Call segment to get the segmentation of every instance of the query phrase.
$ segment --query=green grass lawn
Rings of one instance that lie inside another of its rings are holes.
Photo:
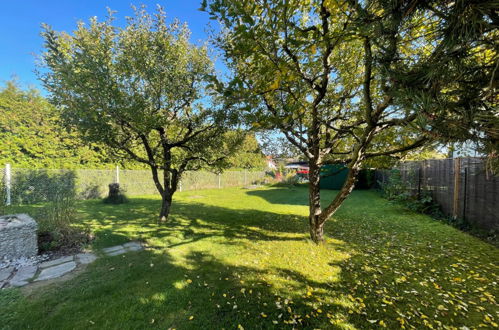
[[[97,249],[132,240],[143,240],[150,246],[147,250],[114,257],[102,257],[75,278],[33,290],[8,289],[0,292],[0,328],[7,329],[142,329],[146,328],[207,329],[315,328],[330,329],[379,328],[461,328],[496,327],[499,322],[497,293],[499,249],[423,215],[412,213],[381,198],[373,191],[355,191],[336,215],[326,224],[327,243],[317,247],[308,239],[307,210],[307,191],[303,188],[265,188],[256,190],[234,189],[198,191],[178,193],[169,221],[164,224],[156,223],[159,200],[153,197],[133,198],[129,204],[116,206],[94,201],[81,202],[81,221],[91,226],[96,236],[93,247]],[[335,192],[326,190],[323,200],[330,200]]]

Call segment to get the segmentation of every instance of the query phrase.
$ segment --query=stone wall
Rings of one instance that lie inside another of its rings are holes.
[[[8,215],[0,217],[0,260],[10,260],[24,257],[27,258],[35,256],[38,252],[37,239],[37,223],[32,218],[25,214],[16,214],[14,215]]]

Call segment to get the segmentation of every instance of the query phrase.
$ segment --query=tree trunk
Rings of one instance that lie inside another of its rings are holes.
[[[170,212],[171,205],[172,201],[172,195],[165,191],[162,197],[162,203],[159,218],[161,222],[162,222],[166,221]]]
[[[324,240],[324,223],[316,222],[312,223],[314,224],[311,223],[310,228],[310,236],[313,241],[317,244],[319,244],[323,242]]]
[[[320,167],[313,164],[309,164],[310,169],[309,176],[310,185],[309,186],[309,214],[310,236],[313,241],[318,244],[324,241],[324,224],[339,208],[352,191],[355,185],[356,180],[359,171],[357,167],[351,168],[350,169],[344,184],[339,192],[331,203],[323,210],[321,209],[320,196]]]
[[[316,164],[313,161],[309,163],[309,215],[310,237],[315,243],[319,243],[323,241],[323,223],[320,222],[322,210],[321,211],[320,192],[320,166]]]
[[[335,214],[342,204],[351,193],[354,187],[359,171],[360,170],[356,167],[352,168],[349,168],[347,177],[339,193],[335,197],[331,203],[323,210],[320,217],[320,221],[322,224]]]

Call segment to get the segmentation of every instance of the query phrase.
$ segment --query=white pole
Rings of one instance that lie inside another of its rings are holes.
[[[11,166],[8,162],[5,166],[5,183],[6,201],[6,205],[11,205]]]
[[[221,186],[221,175],[222,174],[218,173],[218,187],[220,190]]]
[[[114,182],[119,184],[119,166],[116,166],[116,173],[115,178],[116,176],[115,181],[116,179],[116,182]]]
[[[179,180],[179,192],[182,192],[182,180]]]
[[[246,187],[247,181],[247,171],[245,168],[244,173],[244,184]]]

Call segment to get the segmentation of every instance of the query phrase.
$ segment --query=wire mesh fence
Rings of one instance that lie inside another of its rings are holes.
[[[433,200],[437,202],[445,215],[465,220],[480,228],[488,230],[499,230],[499,177],[487,171],[484,158],[463,158],[430,160],[400,163],[394,170],[376,170],[376,181],[382,184],[386,184],[395,170],[400,177],[405,186],[405,190],[414,195],[420,195],[425,192],[430,193]]]
[[[146,170],[103,170],[85,169],[71,170],[11,168],[7,166],[0,169],[0,199],[8,204],[18,205],[39,203],[54,200],[58,196],[66,194],[76,195],[78,199],[96,199],[106,196],[109,184],[118,182],[128,196],[147,195],[159,194],[152,179],[151,172]],[[183,174],[180,184],[180,190],[196,190],[244,186],[259,183],[266,182],[266,173],[262,171],[251,171],[228,171],[218,174],[206,171],[188,171]]]

